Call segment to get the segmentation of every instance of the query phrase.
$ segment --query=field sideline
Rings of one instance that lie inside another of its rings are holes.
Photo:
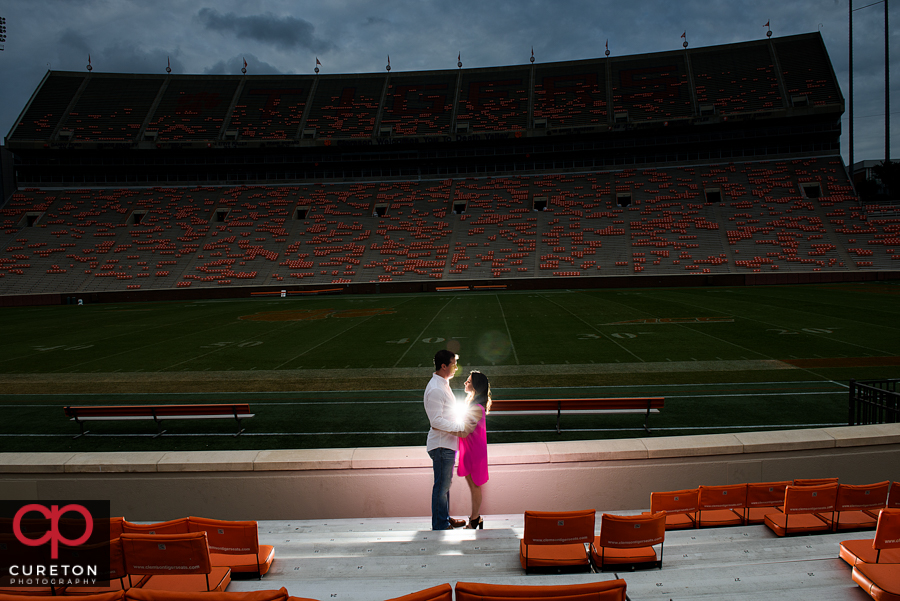
[[[0,342],[0,451],[328,447],[421,444],[427,423],[419,405],[434,351],[445,346],[460,353],[461,375],[475,366],[489,375],[497,398],[538,398],[570,396],[667,396],[666,409],[650,419],[655,435],[846,424],[846,380],[900,377],[900,286],[895,282],[796,286],[440,293],[412,295],[327,296],[208,301],[10,308],[0,311],[3,338]],[[63,417],[61,405],[220,401],[224,399],[248,400],[258,416],[246,423],[247,435],[234,439],[226,424],[172,422],[165,437],[152,439],[153,424],[104,423],[92,428],[92,436],[72,441],[77,428]],[[492,442],[643,436],[638,416],[574,417],[559,436],[545,418],[495,415],[490,424]]]

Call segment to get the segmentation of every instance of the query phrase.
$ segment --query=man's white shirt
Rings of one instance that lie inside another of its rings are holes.
[[[436,448],[445,448],[458,451],[458,437],[448,432],[462,429],[455,421],[453,411],[456,400],[448,380],[434,373],[426,388],[424,394],[424,406],[430,422],[431,428],[428,434],[426,448],[428,452]]]

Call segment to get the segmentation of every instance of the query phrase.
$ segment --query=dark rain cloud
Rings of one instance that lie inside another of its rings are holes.
[[[98,72],[135,73],[164,73],[167,66],[171,66],[173,73],[185,73],[184,66],[178,53],[155,48],[144,48],[125,40],[115,39],[100,47],[86,36],[73,29],[69,28],[61,31],[58,42],[59,54],[59,68],[77,70],[83,70],[90,54],[92,68]]]
[[[199,20],[206,29],[222,33],[232,33],[239,39],[249,39],[274,45],[283,50],[303,48],[313,51],[322,52],[335,48],[334,44],[315,35],[315,27],[308,21],[290,16],[279,17],[270,12],[258,15],[240,16],[233,13],[223,13],[211,8],[203,8],[198,13]]]
[[[247,74],[251,75],[270,74],[280,74],[284,73],[274,66],[264,61],[258,59],[255,55],[249,53],[244,55],[237,55],[229,59],[220,61],[204,69],[204,74],[217,75],[235,75],[240,74],[243,66],[243,60],[247,60]]]

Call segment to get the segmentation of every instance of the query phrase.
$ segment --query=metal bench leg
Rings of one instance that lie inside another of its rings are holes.
[[[241,426],[241,420],[240,418],[236,418],[238,429],[235,435],[234,434],[235,437],[240,436],[240,435],[244,430]]]
[[[79,425],[81,430],[81,433],[73,437],[73,439],[76,439],[87,434],[89,431],[85,430],[84,422],[81,421],[76,419],[76,421]]]
[[[557,434],[561,434],[560,422],[561,420],[561,403],[559,403],[558,406],[557,421],[556,426]]]

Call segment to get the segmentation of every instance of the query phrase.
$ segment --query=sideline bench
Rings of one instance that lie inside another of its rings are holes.
[[[634,413],[644,413],[645,417],[643,427],[649,433],[648,421],[650,413],[658,413],[664,406],[664,397],[632,397],[630,398],[592,398],[570,399],[526,399],[522,400],[502,399],[492,399],[491,413],[504,413],[508,415],[535,415],[556,414],[557,418],[556,428],[558,434],[561,433],[560,422],[562,413],[573,414]]]
[[[254,417],[247,403],[227,404],[154,405],[118,406],[65,406],[65,415],[80,425],[81,431],[75,438],[85,435],[90,431],[85,429],[85,422],[97,421],[153,420],[157,426],[156,438],[166,432],[162,428],[163,420],[182,419],[236,419],[238,431],[234,436],[239,436],[244,430],[241,425],[241,420]]]

